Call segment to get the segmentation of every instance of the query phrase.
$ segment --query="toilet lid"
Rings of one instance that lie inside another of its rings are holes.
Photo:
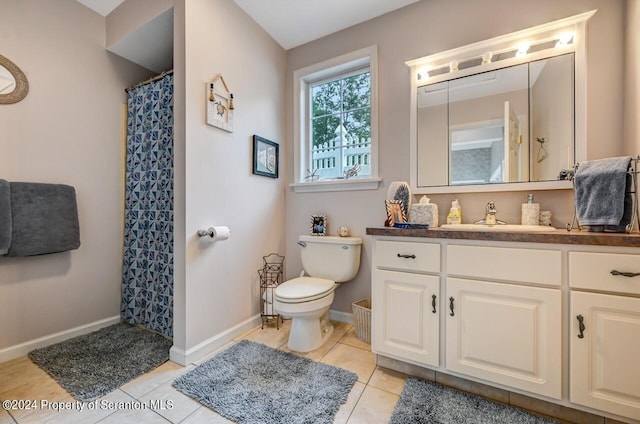
[[[311,277],[300,277],[285,282],[277,287],[275,291],[276,297],[284,301],[299,300],[311,298],[320,298],[334,290],[335,282],[327,279]]]

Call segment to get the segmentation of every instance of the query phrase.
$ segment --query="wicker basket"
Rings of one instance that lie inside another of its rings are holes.
[[[359,301],[352,303],[352,307],[356,336],[360,340],[366,343],[371,343],[371,299],[364,299]]]

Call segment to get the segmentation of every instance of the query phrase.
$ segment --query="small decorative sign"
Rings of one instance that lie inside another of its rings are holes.
[[[234,110],[233,95],[229,90],[221,74],[220,74],[206,84],[206,93],[207,99],[206,118],[207,124],[224,130],[229,132],[233,132],[233,116]]]

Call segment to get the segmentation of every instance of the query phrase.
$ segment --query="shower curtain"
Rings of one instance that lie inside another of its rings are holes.
[[[166,75],[160,79],[130,89],[128,93],[125,198],[124,249],[121,310],[121,317],[130,323],[142,325],[154,331],[169,337],[173,337],[173,75]]]

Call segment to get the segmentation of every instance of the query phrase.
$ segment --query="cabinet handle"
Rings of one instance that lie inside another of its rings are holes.
[[[455,316],[454,309],[454,298],[452,297],[450,297],[449,302],[450,302],[449,306],[450,310],[450,316]]]
[[[406,258],[415,259],[416,257],[416,255],[414,254],[409,255],[407,254],[403,254],[397,253],[397,257],[402,258]]]
[[[436,313],[436,294],[432,295],[432,304],[431,302],[432,307],[432,311],[435,315]]]
[[[610,273],[615,276],[616,275],[620,275],[626,277],[633,277],[640,276],[640,273],[625,272],[621,272],[616,270],[612,270]]]
[[[584,317],[581,315],[577,315],[577,319],[579,324],[579,332],[580,332],[577,337],[581,339],[584,338],[584,331],[586,328],[583,321],[584,321]]]

